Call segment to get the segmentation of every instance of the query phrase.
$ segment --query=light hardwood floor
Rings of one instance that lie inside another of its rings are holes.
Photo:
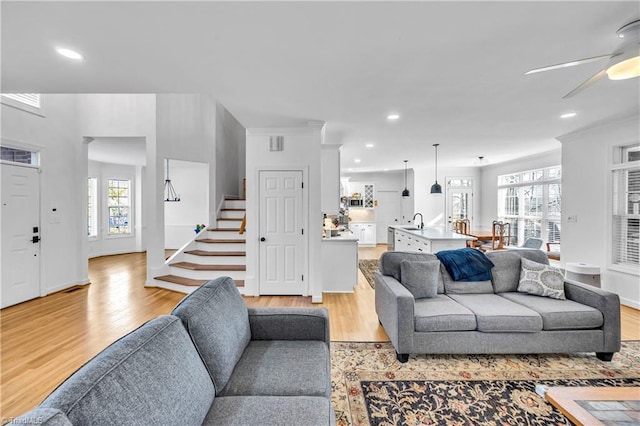
[[[118,338],[156,316],[169,313],[185,295],[160,289],[143,287],[147,265],[143,253],[93,258],[88,265],[92,285],[69,290],[0,310],[1,333],[0,372],[0,417],[3,421],[33,408],[62,381],[92,357]],[[335,341],[387,341],[388,337],[378,323],[374,307],[374,292],[359,271],[358,283],[353,294],[325,294],[323,304],[312,304],[309,297],[246,297],[248,306],[324,306],[330,311],[331,339]],[[640,311],[622,307],[622,337],[626,340],[640,340]],[[377,259],[386,247],[382,245],[372,248],[361,248],[358,253],[361,259]]]

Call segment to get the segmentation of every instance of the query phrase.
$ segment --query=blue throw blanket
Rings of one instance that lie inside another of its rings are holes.
[[[481,251],[471,248],[464,248],[460,249],[439,251],[435,254],[450,274],[454,281],[484,281],[491,280],[491,268],[495,265]]]

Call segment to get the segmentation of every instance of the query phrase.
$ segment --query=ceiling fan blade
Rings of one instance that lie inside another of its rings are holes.
[[[569,67],[588,63],[611,58],[612,54],[607,54],[609,55],[604,55],[572,61],[553,65],[534,69],[528,71],[524,74],[527,75],[532,74],[540,72],[547,71]]]
[[[568,93],[562,97],[564,99],[569,98],[591,86],[601,79],[606,75],[606,69],[602,69],[602,70],[595,74]]]

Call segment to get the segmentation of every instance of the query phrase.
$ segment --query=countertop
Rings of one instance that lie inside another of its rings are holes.
[[[344,230],[346,231],[341,231],[339,232],[340,236],[333,236],[329,238],[327,238],[323,237],[323,242],[343,242],[350,241],[357,242],[358,238],[350,231],[348,230]]]
[[[416,228],[420,228],[413,225],[392,225],[391,228],[398,229],[413,235],[431,240],[476,240],[476,238],[472,236],[461,234],[446,230],[441,227],[424,227],[424,229],[414,229]]]

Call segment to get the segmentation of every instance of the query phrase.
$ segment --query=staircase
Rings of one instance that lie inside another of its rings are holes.
[[[226,197],[217,218],[215,226],[200,232],[194,240],[186,245],[167,260],[169,274],[155,277],[157,286],[172,290],[189,293],[202,284],[217,277],[228,276],[234,279],[242,294],[246,268],[246,242],[244,234],[240,232],[245,214],[245,199]]]

